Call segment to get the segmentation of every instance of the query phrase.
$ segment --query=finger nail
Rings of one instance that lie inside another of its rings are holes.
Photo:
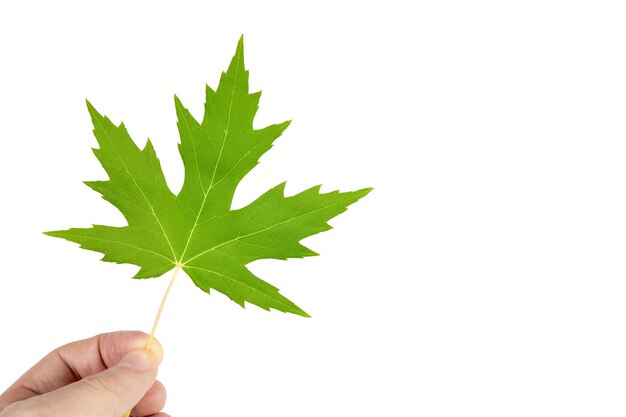
[[[130,352],[119,362],[118,366],[133,369],[137,371],[145,371],[150,369],[152,360],[151,353],[146,350],[142,349],[138,349]]]

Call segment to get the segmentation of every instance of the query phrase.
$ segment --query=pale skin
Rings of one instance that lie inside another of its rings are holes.
[[[31,368],[0,396],[0,417],[123,417],[130,409],[132,417],[170,417],[162,411],[166,401],[165,387],[156,379],[158,367],[163,357],[162,347],[156,339],[151,342],[150,350],[145,349],[150,337],[142,332],[114,332],[71,343],[54,350]]]

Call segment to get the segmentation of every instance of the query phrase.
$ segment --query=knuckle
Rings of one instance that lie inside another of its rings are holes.
[[[97,374],[81,381],[81,388],[87,391],[92,395],[99,397],[103,397],[112,395],[115,396],[121,394],[119,384],[116,384],[108,375],[102,374]]]

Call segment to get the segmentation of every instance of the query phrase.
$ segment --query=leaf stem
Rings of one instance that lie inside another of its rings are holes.
[[[149,339],[146,346],[146,350],[150,351],[153,343],[156,330],[165,304],[171,289],[175,281],[177,275],[182,266],[180,263],[177,263],[172,275],[169,283],[163,297],[158,311],[151,331]]]
[[[177,263],[172,275],[169,283],[163,297],[152,328],[146,347],[146,350],[150,351],[152,347],[156,330],[167,299],[178,273],[182,266],[180,263]],[[128,411],[124,417],[130,417],[132,411]]]

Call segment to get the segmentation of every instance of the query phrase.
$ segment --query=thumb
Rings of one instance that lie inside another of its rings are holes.
[[[144,396],[156,381],[157,370],[161,357],[152,352],[142,349],[130,351],[118,364],[98,374],[93,375],[58,390],[39,397],[46,409],[52,411],[49,415],[62,415],[68,417],[120,417],[133,408]]]

